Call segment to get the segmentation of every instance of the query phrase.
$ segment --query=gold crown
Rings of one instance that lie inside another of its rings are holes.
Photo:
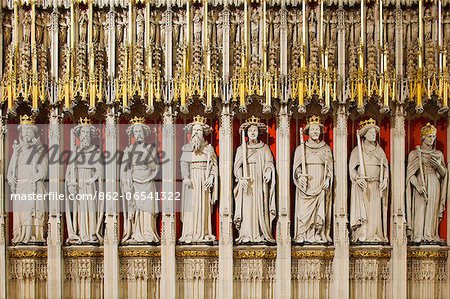
[[[34,118],[27,115],[22,115],[24,116],[20,116],[20,124],[23,125],[33,125],[34,123]]]
[[[421,136],[434,135],[436,135],[437,130],[435,126],[434,126],[429,123],[428,123],[423,127],[421,129]]]
[[[130,123],[134,125],[137,124],[144,124],[145,120],[145,118],[143,117],[138,117],[136,116],[130,120]]]
[[[318,116],[312,115],[314,116],[310,117],[308,123],[311,124],[320,124],[320,117]]]
[[[361,121],[359,125],[360,125],[360,129],[362,129],[367,126],[376,126],[376,121],[372,118],[367,119],[369,120]]]
[[[207,122],[207,118],[203,116],[199,115],[195,116],[193,119],[193,123],[204,124],[208,123]]]
[[[82,118],[80,116],[79,123],[81,125],[86,126],[90,126],[92,123],[91,119],[86,118],[88,117]]]
[[[246,120],[245,123],[246,124],[260,124],[260,118],[258,117],[252,116]]]

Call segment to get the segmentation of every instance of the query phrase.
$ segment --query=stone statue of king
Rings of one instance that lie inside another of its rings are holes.
[[[253,116],[240,126],[240,131],[242,138],[242,143],[237,149],[234,165],[234,174],[237,183],[234,189],[235,205],[235,209],[234,222],[239,232],[239,236],[236,240],[237,243],[250,243],[271,242],[275,241],[272,235],[272,222],[276,215],[275,181],[276,177],[274,161],[272,153],[268,145],[257,139],[261,133],[266,129],[266,125],[260,122],[259,118]],[[245,140],[245,134],[248,138],[248,141]]]
[[[418,243],[439,243],[443,242],[438,235],[439,224],[443,217],[447,195],[448,182],[447,177],[448,173],[445,164],[443,153],[435,148],[436,133],[437,129],[429,123],[421,129],[421,136],[422,144],[409,153],[406,177],[406,192],[408,235],[411,241]]]
[[[387,242],[387,224],[388,190],[389,175],[388,162],[385,153],[377,141],[377,135],[380,129],[376,124],[375,120],[371,119],[360,122],[360,127],[357,133],[357,145],[351,153],[349,164],[349,173],[351,181],[350,222],[352,242],[373,243]]]
[[[320,118],[316,116],[312,116],[305,128],[304,133],[310,137],[305,143],[303,140],[303,131],[300,132],[300,144],[297,148],[294,156],[293,177],[296,188],[296,201],[294,227],[294,242],[299,243],[324,243],[332,241],[330,236],[332,197],[333,167],[333,159],[330,147],[319,137],[323,134],[323,126],[320,122]]]
[[[145,142],[145,137],[150,134],[150,129],[144,122],[144,118],[135,117],[130,120],[131,124],[127,129],[127,133],[130,138],[130,144],[125,149],[121,163],[120,182],[124,196],[123,200],[124,204],[123,206],[125,218],[124,221],[124,236],[121,243],[130,244],[142,244],[155,243],[159,242],[159,237],[157,233],[156,220],[157,213],[159,213],[159,201],[155,199],[157,198],[155,178],[159,170],[159,164],[155,147]],[[133,143],[131,138],[135,141]]]
[[[48,177],[48,152],[45,147],[40,141],[38,128],[34,123],[33,118],[26,115],[20,117],[20,124],[17,129],[20,133],[19,142],[14,141],[13,148],[13,152],[8,169],[7,180],[11,188],[11,194],[19,196],[39,195],[41,196],[45,195],[47,191],[45,182]],[[13,237],[11,241],[13,245],[28,244],[40,244],[45,243],[44,231],[47,224],[47,217],[45,204],[45,200],[40,200],[36,198],[32,200],[15,200],[13,203]]]
[[[215,237],[213,233],[211,219],[213,207],[218,198],[218,163],[216,154],[212,145],[205,140],[204,135],[211,133],[212,129],[206,122],[206,118],[201,116],[195,116],[193,122],[187,125],[185,129],[191,133],[191,141],[182,147],[181,164],[181,173],[183,178],[182,197],[182,219],[183,227],[180,242],[191,243],[201,243],[214,241]]]

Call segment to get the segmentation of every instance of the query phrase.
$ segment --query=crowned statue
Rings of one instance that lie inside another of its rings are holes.
[[[34,123],[34,119],[28,115],[20,116],[20,123],[17,130],[20,132],[19,143],[14,140],[12,156],[8,168],[7,180],[11,191],[11,197],[25,200],[14,200],[12,204],[14,212],[13,218],[12,245],[29,244],[41,244],[45,243],[45,239],[44,232],[47,225],[46,203],[43,199],[47,192],[46,183],[48,176],[48,152],[46,148],[40,141],[38,128]]]
[[[181,220],[183,224],[182,231],[182,235],[179,241],[186,243],[202,243],[214,241],[215,237],[212,230],[212,226],[211,217],[214,203],[218,200],[218,163],[216,154],[212,145],[205,139],[205,135],[212,133],[212,127],[206,123],[206,118],[202,116],[196,116],[193,121],[184,128],[191,134],[190,142],[186,144],[182,147],[181,163],[181,172],[183,180],[182,191],[182,216]]]
[[[242,144],[237,148],[234,165],[234,175],[237,183],[234,189],[235,205],[235,209],[234,222],[239,233],[236,243],[242,243],[276,242],[272,236],[272,222],[276,215],[275,183],[276,177],[274,161],[272,153],[268,145],[258,139],[261,133],[267,130],[266,125],[260,122],[258,117],[252,116],[241,125],[239,130],[242,137]],[[244,139],[247,134],[248,140]]]
[[[79,124],[71,130],[71,157],[68,164],[65,178],[66,190],[66,196],[69,200],[66,203],[66,216],[68,236],[67,244],[98,244],[103,240],[101,233],[103,218],[103,207],[104,201],[98,201],[98,194],[103,191],[103,170],[102,155],[99,146],[93,143],[93,139],[98,137],[99,131],[88,118],[80,118]]]
[[[331,149],[320,137],[323,136],[324,127],[320,122],[320,118],[316,116],[312,116],[309,121],[304,130],[300,129],[300,145],[295,149],[293,172],[293,178],[296,188],[296,192],[294,230],[294,242],[299,243],[326,243],[332,241],[330,236],[332,197],[333,167],[333,159]],[[304,142],[303,137],[303,133],[310,137]]]
[[[126,131],[130,138],[129,145],[125,148],[121,165],[120,179],[123,196],[124,224],[124,236],[121,243],[130,244],[142,244],[155,243],[159,242],[156,225],[156,217],[159,212],[159,207],[157,199],[156,185],[154,180],[159,171],[159,164],[158,162],[156,148],[149,144],[145,143],[145,139],[150,133],[150,129],[144,122],[144,118],[134,117]]]
[[[351,153],[349,164],[349,172],[351,184],[350,218],[351,236],[352,242],[361,243],[382,243],[387,242],[387,221],[389,176],[388,161],[385,153],[377,141],[377,134],[380,130],[375,121],[371,118],[360,122],[360,127],[357,133],[357,145]]]
[[[411,242],[418,243],[443,243],[443,240],[439,238],[438,229],[443,216],[447,199],[447,190],[448,186],[447,171],[445,164],[443,153],[435,148],[436,133],[437,129],[429,123],[421,128],[421,145],[409,153],[406,177],[406,192],[408,235]]]

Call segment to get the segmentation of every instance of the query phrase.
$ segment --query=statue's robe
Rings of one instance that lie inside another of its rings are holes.
[[[127,146],[124,152],[123,160],[121,164],[121,183],[123,194],[123,199],[126,204],[124,206],[126,218],[124,225],[124,237],[121,242],[134,243],[148,243],[159,242],[156,226],[156,217],[159,212],[159,199],[163,198],[156,191],[156,185],[154,180],[159,170],[159,166],[154,146],[143,143],[137,143]]]
[[[191,143],[183,145],[181,159],[181,173],[183,178],[189,178],[192,184],[192,188],[185,184],[182,187],[182,220],[183,225],[182,230],[181,242],[202,242],[215,240],[212,228],[211,217],[214,203],[218,200],[218,161],[213,146],[205,141],[202,146],[200,152],[195,152]],[[214,177],[213,185],[210,189],[204,186],[210,176]]]
[[[273,156],[268,145],[261,142],[255,144],[247,144],[248,185],[248,189],[244,191],[239,182],[234,189],[234,195],[236,204],[235,209],[234,221],[239,228],[239,237],[235,240],[239,243],[244,242],[263,242],[265,241],[274,242],[271,230],[271,225],[276,213],[275,188],[275,182],[276,176]],[[243,169],[243,152],[242,145],[237,148],[234,166],[234,175],[237,181],[244,176]],[[271,172],[271,181],[264,183],[264,174],[267,170]]]
[[[303,154],[302,147],[298,146],[294,155],[293,177],[296,188],[296,201],[295,214],[294,241],[299,242],[331,242],[330,234],[331,218],[333,172],[333,160],[330,147],[323,141],[316,143],[309,140],[305,143],[305,154]],[[302,163],[305,156],[307,180],[307,186],[306,190],[302,190],[299,183],[299,177],[303,172]],[[326,179],[329,179],[330,184],[328,189],[324,190],[324,183]]]
[[[66,211],[66,215],[68,235],[68,243],[96,243],[102,240],[101,232],[104,208],[104,200],[99,201],[98,198],[100,193],[104,192],[103,183],[103,172],[101,151],[97,145],[92,145],[87,148],[77,148],[75,153],[71,156],[67,170],[65,179],[66,187],[66,198],[69,198],[69,185],[73,184],[76,188],[76,194],[72,194],[73,197],[79,196],[81,200],[71,201],[67,201],[65,205],[70,205]],[[93,184],[87,184],[86,181],[94,178]]]
[[[417,149],[410,152],[408,159],[408,164],[406,176],[406,194],[408,234],[413,242],[423,242],[442,241],[438,235],[438,230],[439,224],[443,217],[447,197],[448,179],[448,170],[443,177],[437,170],[435,170],[429,162],[431,154],[441,159],[441,165],[446,169],[444,162],[444,157],[442,152],[438,150],[427,151],[422,149]],[[420,187],[424,183],[427,192],[427,204],[425,199],[410,182],[414,175]],[[420,162],[419,155],[421,155],[424,182],[422,180],[420,172]]]
[[[349,168],[351,183],[350,222],[352,242],[387,242],[387,213],[388,201],[389,177],[388,160],[383,150],[378,144],[372,145],[367,141],[362,142],[362,152],[365,170],[367,187],[362,189],[355,180],[360,176],[358,147],[354,148],[351,154],[349,164]],[[380,186],[381,180],[387,180],[387,187],[381,193]]]
[[[8,176],[15,177],[17,182],[11,193],[22,196],[30,195],[34,195],[36,200],[14,200],[12,204],[14,212],[13,215],[13,233],[12,244],[40,243],[45,242],[44,229],[47,225],[46,216],[46,201],[44,197],[47,193],[47,189],[45,183],[48,177],[48,156],[47,149],[41,144],[37,142],[31,145],[21,142],[14,151],[11,158],[8,170]],[[37,196],[42,196],[41,200],[37,200]]]

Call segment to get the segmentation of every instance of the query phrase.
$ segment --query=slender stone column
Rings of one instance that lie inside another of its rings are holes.
[[[278,193],[278,210],[277,233],[276,237],[277,243],[276,275],[275,298],[291,298],[291,246],[290,223],[290,175],[291,171],[290,134],[290,113],[287,105],[281,104],[278,116],[278,120],[276,140],[276,160]],[[284,2],[280,12],[281,17],[280,40],[280,73],[284,79],[287,75],[287,13]],[[286,86],[282,86],[282,103],[286,102],[285,91]]]
[[[104,249],[104,298],[119,298],[119,284],[120,280],[119,271],[119,265],[118,246],[119,242],[118,231],[118,214],[116,201],[110,200],[106,200],[105,226]],[[119,173],[117,170],[117,119],[114,113],[114,108],[110,108],[106,116],[105,144],[107,153],[110,153],[105,165],[105,175],[106,181],[105,187],[106,197],[113,196],[118,193],[118,179]]]
[[[395,107],[394,116],[392,120],[391,133],[391,143],[392,155],[391,168],[392,177],[391,182],[392,186],[391,205],[392,222],[391,229],[391,235],[392,253],[391,258],[392,280],[392,298],[407,299],[407,248],[406,225],[405,202],[405,159],[407,154],[405,151],[405,117],[402,103],[404,99],[401,90],[395,93],[398,95],[397,100],[400,104]],[[397,0],[396,7],[395,50],[395,61],[396,75],[399,81],[402,82],[403,76],[403,19],[400,1]]]
[[[103,268],[104,274],[104,298],[119,298],[119,285],[120,281],[119,266],[119,255],[118,250],[119,240],[117,203],[112,200],[106,200],[104,249],[104,264]],[[117,155],[117,117],[115,107],[109,107],[106,115],[105,142],[106,152],[109,153],[109,158],[105,164],[105,196],[113,196],[119,191]],[[108,84],[107,99],[107,103],[112,103],[115,97],[113,85],[115,74],[115,17],[114,6],[110,6],[110,9],[107,15],[108,27],[107,33],[108,37],[107,53],[108,61],[108,73],[110,80]]]
[[[229,105],[224,105],[222,109],[219,133],[220,153],[219,157],[220,193],[220,225],[219,248],[219,294],[221,294],[221,298],[233,298],[233,222],[232,218],[233,212],[233,192],[229,191],[233,189],[233,128],[232,123],[233,119],[233,115],[230,109]]]
[[[391,149],[392,157],[391,161],[392,177],[391,182],[392,186],[391,205],[392,222],[391,229],[391,233],[392,255],[391,255],[393,298],[407,299],[407,243],[406,230],[405,207],[405,159],[406,155],[405,150],[405,118],[402,104],[398,105],[395,110],[391,128]]]
[[[7,269],[6,265],[7,261],[6,258],[6,240],[6,215],[5,204],[6,200],[5,195],[5,171],[6,163],[4,147],[5,147],[5,138],[6,126],[4,125],[3,112],[2,110],[0,113],[0,299],[7,299]]]
[[[334,236],[335,252],[333,264],[333,298],[338,298],[342,299],[349,298],[349,242],[347,225],[348,221],[347,200],[348,196],[347,186],[348,176],[347,130],[347,113],[345,105],[339,105],[338,110],[335,116],[336,118],[334,129],[334,146],[335,176],[336,182],[335,187],[334,210],[335,214],[334,221]]]
[[[161,298],[175,298],[176,294],[176,259],[175,255],[176,233],[175,222],[174,201],[163,201],[162,225],[161,248]],[[175,119],[176,115],[172,110],[172,106],[167,106],[163,116],[162,143],[162,150],[165,155],[166,162],[162,166],[162,191],[167,194],[175,194],[176,190],[176,165],[179,160],[176,154],[176,130]],[[177,197],[174,195],[173,198]]]
[[[164,101],[167,105],[163,114],[162,145],[162,150],[165,155],[167,162],[162,165],[162,191],[168,193],[174,194],[173,198],[175,198],[176,186],[176,165],[179,160],[176,156],[176,129],[175,122],[176,114],[171,106],[172,98],[172,90],[171,90],[173,66],[172,65],[173,58],[172,53],[172,39],[173,35],[172,31],[173,17],[173,13],[170,6],[168,6],[164,16],[165,20],[165,45],[164,43],[166,93]],[[161,247],[161,298],[175,298],[176,294],[176,260],[175,253],[176,235],[174,205],[173,201],[162,202],[162,224]]]
[[[342,0],[340,0],[338,11],[338,71],[340,91],[338,108],[335,115],[335,122],[333,131],[334,137],[334,145],[335,175],[336,183],[334,201],[334,235],[335,253],[333,263],[333,298],[337,298],[344,299],[349,298],[349,242],[347,224],[348,226],[348,213],[347,208],[348,190],[347,186],[348,178],[348,163],[347,140],[347,112],[345,103],[347,96],[345,93],[345,49],[346,45],[345,34],[345,12],[343,6]]]
[[[57,200],[53,200],[49,202],[49,218],[48,227],[47,250],[47,269],[48,273],[47,282],[47,298],[62,298],[63,265],[62,248],[62,238],[61,219],[60,202]],[[61,151],[60,120],[60,116],[57,108],[52,108],[50,113],[49,122],[49,148],[52,149],[51,155],[56,158],[59,158]],[[48,190],[50,194],[54,193],[59,194],[62,192],[61,184],[62,172],[60,163],[53,161],[49,166],[49,186]]]
[[[291,247],[290,224],[290,175],[291,171],[290,134],[290,115],[288,111],[287,105],[281,105],[278,117],[278,122],[276,140],[276,159],[277,173],[278,195],[278,205],[279,209],[278,213],[277,230],[276,238],[277,242],[276,277],[276,281],[275,298],[291,298]]]

